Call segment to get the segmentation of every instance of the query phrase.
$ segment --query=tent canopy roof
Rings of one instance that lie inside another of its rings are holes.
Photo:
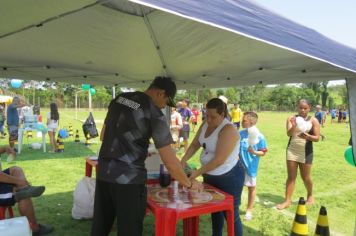
[[[7,22],[0,25],[0,77],[12,78],[112,85],[116,84],[128,87],[143,87],[157,75],[169,75],[176,81],[179,88],[206,88],[251,85],[261,82],[267,84],[335,80],[349,78],[356,79],[356,50],[333,41],[313,30],[295,23],[246,0],[185,1],[181,0],[134,0],[130,1],[118,0],[61,0],[28,0],[26,4],[19,0],[4,0],[0,9],[0,22]]]

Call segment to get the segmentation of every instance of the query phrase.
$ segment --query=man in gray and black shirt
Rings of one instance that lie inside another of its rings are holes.
[[[121,94],[111,101],[103,129],[103,142],[100,150],[98,162],[98,172],[95,197],[94,216],[91,235],[95,236],[108,235],[111,229],[114,219],[117,218],[118,228],[118,235],[142,235],[143,226],[147,197],[146,183],[147,173],[145,166],[145,161],[148,151],[149,139],[152,138],[163,162],[172,176],[188,189],[197,190],[201,189],[201,183],[189,180],[186,176],[175,154],[170,146],[173,142],[166,119],[161,109],[167,106],[175,106],[173,99],[176,93],[176,85],[170,78],[156,77],[149,87],[145,92],[133,92]]]

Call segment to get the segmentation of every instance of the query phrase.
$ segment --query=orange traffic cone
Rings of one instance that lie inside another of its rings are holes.
[[[295,218],[293,223],[292,230],[290,235],[293,236],[307,236],[308,234],[308,228],[306,210],[305,201],[303,197],[300,197],[297,208]]]

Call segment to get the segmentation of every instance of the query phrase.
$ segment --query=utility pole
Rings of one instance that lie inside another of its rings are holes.
[[[114,85],[112,88],[112,98],[114,99],[116,96],[116,89]]]
[[[90,92],[90,88],[88,91],[89,101],[89,112],[92,112],[92,97]]]

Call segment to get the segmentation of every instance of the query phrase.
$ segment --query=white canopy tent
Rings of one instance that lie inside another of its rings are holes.
[[[167,75],[174,79],[180,89],[206,88],[251,85],[261,82],[267,84],[347,79],[350,99],[356,92],[356,50],[340,44],[323,36],[314,30],[304,27],[265,9],[248,0],[131,0],[75,0],[28,0],[25,5],[22,0],[5,0],[0,2],[0,77],[11,78],[114,85],[130,87],[143,87],[157,75]],[[351,116],[356,118],[355,109],[356,102],[351,102]],[[356,127],[356,120],[352,119],[351,128]]]

